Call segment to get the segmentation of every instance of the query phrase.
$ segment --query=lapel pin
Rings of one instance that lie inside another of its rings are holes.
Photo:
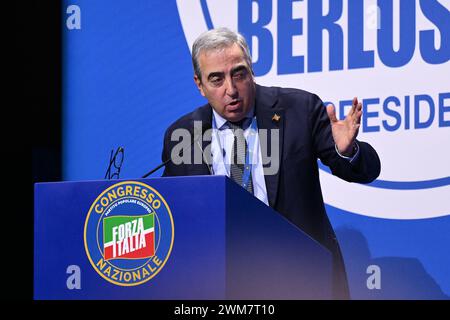
[[[279,122],[281,118],[281,116],[279,116],[279,115],[275,113],[272,118],[272,121],[277,122]]]

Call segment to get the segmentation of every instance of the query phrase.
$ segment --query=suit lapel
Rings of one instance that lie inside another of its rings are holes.
[[[258,130],[265,129],[267,130],[267,135],[259,134],[261,150],[263,159],[264,174],[267,192],[270,206],[274,207],[276,201],[278,189],[283,145],[284,119],[285,121],[284,110],[277,105],[277,98],[275,95],[271,95],[272,91],[270,91],[257,85],[256,91],[255,108],[256,117],[257,117]],[[273,132],[272,130],[279,130],[279,139],[278,143],[279,151],[278,158],[274,161],[278,161],[278,169],[275,174],[269,174],[270,173],[269,167],[275,165],[272,163],[265,163],[264,159],[268,156],[272,156],[272,144],[270,143]]]
[[[194,153],[195,152],[199,153],[205,150],[210,150],[211,138],[211,134],[212,122],[212,111],[211,106],[208,104],[198,109],[192,114],[191,123],[191,128],[195,128],[194,122],[200,122],[202,137],[199,138],[199,140],[194,142],[191,149],[191,159],[195,160]],[[211,155],[206,153],[204,158],[202,156],[202,163],[199,165],[192,164],[196,169],[197,167],[196,174],[203,175],[210,175],[211,173],[210,169],[211,165],[208,165],[207,162],[211,164]]]

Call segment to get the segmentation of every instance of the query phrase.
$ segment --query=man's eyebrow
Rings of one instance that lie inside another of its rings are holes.
[[[247,69],[248,68],[244,65],[239,65],[231,69],[230,74],[232,75],[238,72],[242,71],[246,71]],[[225,73],[223,72],[211,72],[208,76],[207,78],[208,80],[214,77],[224,77],[225,75]]]
[[[229,73],[234,74],[241,71],[247,71],[247,67],[244,65],[240,65],[235,67],[231,70],[231,72]]]

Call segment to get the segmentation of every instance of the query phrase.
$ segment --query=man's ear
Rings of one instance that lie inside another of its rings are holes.
[[[203,88],[201,80],[195,73],[194,75],[194,80],[201,94],[201,95],[205,97],[205,95],[203,91]]]

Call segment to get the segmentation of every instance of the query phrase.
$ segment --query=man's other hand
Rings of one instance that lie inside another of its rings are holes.
[[[352,107],[350,111],[344,120],[337,120],[335,108],[332,104],[327,105],[327,113],[331,123],[332,135],[337,148],[340,154],[350,157],[353,156],[354,147],[356,138],[360,127],[362,112],[362,104],[358,100],[356,96],[353,100]]]

